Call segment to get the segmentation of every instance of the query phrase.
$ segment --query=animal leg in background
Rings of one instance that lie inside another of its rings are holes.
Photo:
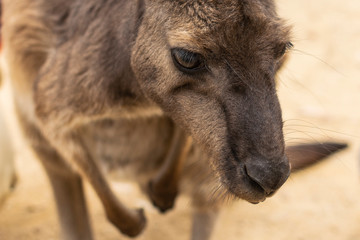
[[[192,227],[191,240],[208,240],[210,239],[218,217],[219,211],[220,210],[216,207],[208,207],[204,208],[203,206],[202,208],[198,207],[200,208],[195,208],[193,214],[193,220]]]

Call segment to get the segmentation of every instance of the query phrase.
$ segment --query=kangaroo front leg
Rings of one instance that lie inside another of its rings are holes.
[[[133,237],[141,233],[145,226],[146,220],[142,209],[138,210],[132,210],[123,205],[117,198],[111,189],[107,181],[94,160],[86,150],[86,148],[78,134],[74,133],[70,134],[63,138],[60,144],[65,150],[61,152],[65,154],[71,153],[65,158],[72,159],[82,176],[87,179],[99,197],[104,207],[107,216],[110,222],[111,222],[124,234]]]
[[[186,158],[191,145],[191,138],[187,137],[185,133],[180,128],[175,125],[174,127],[174,131],[169,150],[167,154],[166,159],[154,178],[149,182],[148,193],[150,198],[155,206],[158,207],[161,212],[164,212],[173,207],[175,199],[177,195],[180,176],[182,172],[184,164]]]

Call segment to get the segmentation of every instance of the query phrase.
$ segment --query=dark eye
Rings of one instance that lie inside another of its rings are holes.
[[[283,43],[278,45],[275,49],[275,54],[276,58],[280,58],[285,55],[286,52],[292,48],[293,48],[293,44],[290,42],[286,42],[288,43]]]
[[[203,69],[205,66],[203,55],[196,53],[180,48],[173,48],[175,49],[171,49],[171,53],[174,64],[180,71],[187,73],[193,73]]]

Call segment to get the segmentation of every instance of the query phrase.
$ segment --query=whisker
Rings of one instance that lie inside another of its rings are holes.
[[[318,95],[318,94],[315,93],[309,88],[304,84],[303,85],[301,81],[297,76],[298,74],[291,73],[293,72],[287,67],[286,70],[287,70],[286,73],[288,76],[289,77],[285,77],[290,80],[310,94],[317,102],[323,106],[323,104],[321,100]],[[290,88],[288,84],[287,87],[288,88]]]
[[[328,67],[333,70],[340,75],[346,78],[347,78],[347,76],[336,69],[335,67],[328,63],[324,60],[319,57],[304,51],[299,49],[292,49],[293,53],[294,52],[300,53],[307,56],[312,57],[317,60],[319,61]]]
[[[313,123],[310,122],[302,119],[289,119],[285,121],[284,122],[284,128],[288,126],[286,123],[292,121],[301,121],[306,123],[310,125],[311,126],[299,124],[292,124],[292,126],[297,126],[309,128],[313,128],[312,127],[321,131],[326,135],[327,135],[326,132],[336,133],[337,134],[346,136],[356,138],[360,138],[360,136],[358,135],[357,135],[346,133],[341,132],[325,128],[319,127]]]
[[[332,138],[334,137],[330,137],[328,134],[320,132],[308,131],[298,129],[294,129],[292,128],[288,130],[297,131],[292,133],[294,134],[297,133],[301,133],[307,135],[312,135],[310,134],[317,136],[326,136],[326,137],[331,139]]]

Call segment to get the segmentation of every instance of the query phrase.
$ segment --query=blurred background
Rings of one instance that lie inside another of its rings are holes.
[[[293,28],[293,42],[295,46],[288,62],[279,77],[279,92],[285,124],[286,143],[291,144],[325,140],[339,141],[348,143],[350,148],[313,167],[293,175],[274,197],[259,205],[252,205],[246,202],[239,201],[223,210],[212,239],[285,240],[360,240],[360,169],[359,165],[360,141],[360,0],[277,0],[279,13]],[[15,163],[18,177],[18,183],[16,188],[0,211],[0,240],[42,240],[59,239],[59,229],[50,187],[40,166],[22,141],[15,127],[11,132],[15,135],[16,157]],[[144,240],[173,240],[188,239],[190,231],[191,211],[189,200],[185,197],[178,198],[177,209],[165,215],[160,215],[138,191],[129,184],[113,183],[113,186],[125,203],[131,206],[144,207],[149,221],[146,231],[139,239]],[[128,239],[119,234],[106,220],[99,202],[91,189],[87,188],[88,201],[94,230],[97,239],[105,240]],[[3,89],[1,95],[2,112],[13,126],[9,93]]]

